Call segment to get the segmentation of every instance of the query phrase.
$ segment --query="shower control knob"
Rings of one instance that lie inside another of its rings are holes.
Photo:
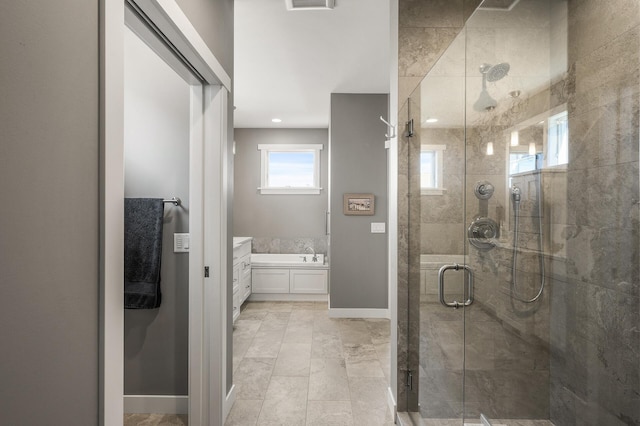
[[[490,182],[486,181],[477,182],[475,187],[474,192],[477,198],[483,200],[489,199],[493,195],[495,188]]]
[[[489,250],[495,247],[495,241],[499,236],[499,225],[493,220],[486,217],[477,217],[470,225],[468,229],[467,236],[470,243],[475,247],[481,250]]]

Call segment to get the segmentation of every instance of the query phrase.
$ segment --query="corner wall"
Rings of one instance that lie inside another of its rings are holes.
[[[0,144],[0,256],[0,339],[2,343],[0,373],[0,423],[19,425],[60,424],[95,425],[98,421],[98,330],[99,224],[98,175],[99,161],[98,2],[63,0],[56,2],[25,1],[0,3],[0,52],[3,58],[0,65],[0,126],[2,133]]]
[[[385,148],[385,134],[387,127],[378,118],[388,114],[388,94],[331,94],[330,144],[331,178],[330,206],[331,216],[330,254],[330,308],[359,309],[388,309],[387,264],[387,234],[371,234],[370,227],[371,222],[383,222],[387,226],[387,152]],[[375,216],[348,216],[343,214],[343,193],[371,193],[375,195]]]

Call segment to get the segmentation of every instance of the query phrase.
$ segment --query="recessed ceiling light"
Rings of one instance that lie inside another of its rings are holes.
[[[278,118],[273,118],[271,121],[274,123],[278,123],[282,122],[282,120]]]
[[[436,118],[429,118],[425,120],[425,123],[434,123],[438,122],[438,119]]]

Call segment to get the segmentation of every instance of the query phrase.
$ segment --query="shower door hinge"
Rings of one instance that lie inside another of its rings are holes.
[[[411,390],[413,390],[413,377],[412,372],[411,370],[407,370],[407,381],[406,379],[407,387]]]
[[[210,276],[209,270],[209,266],[205,266],[204,269],[204,277],[206,278]]]

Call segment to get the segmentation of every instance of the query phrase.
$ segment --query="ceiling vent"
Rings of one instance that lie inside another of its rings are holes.
[[[287,10],[329,10],[334,8],[335,4],[335,0],[285,0]]]

